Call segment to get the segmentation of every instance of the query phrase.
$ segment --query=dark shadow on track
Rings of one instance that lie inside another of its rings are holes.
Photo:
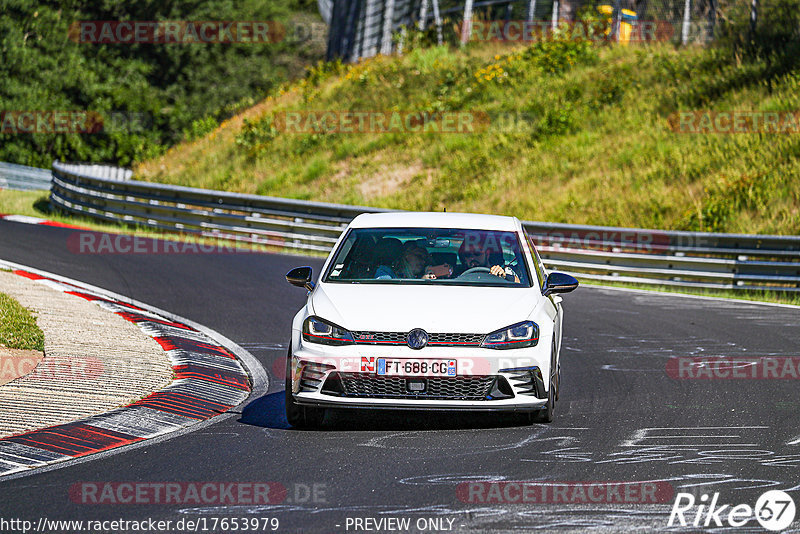
[[[359,431],[442,430],[482,429],[529,426],[521,415],[509,413],[424,411],[387,410],[328,409],[325,419],[319,430]],[[280,391],[265,395],[249,403],[242,411],[242,417],[237,421],[245,424],[275,429],[286,430],[292,429],[286,420],[284,392]]]
[[[280,391],[265,395],[249,403],[242,411],[242,416],[238,421],[245,424],[269,428],[286,430],[291,428],[285,416],[285,405],[284,392]]]

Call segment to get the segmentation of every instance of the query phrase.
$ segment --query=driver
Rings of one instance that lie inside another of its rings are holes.
[[[471,269],[483,267],[489,269],[490,274],[509,280],[513,279],[515,283],[520,283],[519,277],[511,268],[499,264],[491,265],[490,258],[490,252],[485,245],[465,239],[459,248],[458,255],[461,263],[461,267],[457,274],[460,275]]]

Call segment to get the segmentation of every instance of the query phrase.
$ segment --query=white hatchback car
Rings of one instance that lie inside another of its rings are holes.
[[[320,425],[326,407],[362,408],[511,411],[524,413],[529,421],[551,422],[559,388],[562,313],[561,298],[555,294],[574,290],[579,282],[568,274],[547,271],[518,219],[511,217],[472,214],[401,212],[359,215],[345,229],[325,263],[317,283],[313,283],[311,267],[297,267],[285,276],[291,284],[308,289],[308,303],[295,315],[287,361],[286,390],[286,413],[289,424],[300,427]]]

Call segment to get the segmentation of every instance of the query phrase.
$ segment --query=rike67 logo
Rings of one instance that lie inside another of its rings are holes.
[[[698,527],[724,527],[726,522],[729,527],[739,527],[743,526],[755,518],[763,528],[772,531],[780,531],[789,527],[795,518],[796,510],[794,501],[790,495],[780,490],[770,490],[761,495],[757,500],[754,507],[747,504],[740,504],[733,506],[727,504],[719,505],[719,498],[720,494],[715,492],[709,500],[709,495],[703,494],[697,503],[695,496],[689,493],[678,493],[672,508],[667,526]]]

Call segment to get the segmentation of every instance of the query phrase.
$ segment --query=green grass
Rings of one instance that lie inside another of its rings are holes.
[[[44,351],[44,334],[38,326],[33,315],[15,300],[4,293],[0,293],[0,345],[14,349]]]
[[[775,303],[800,306],[800,294],[796,293],[771,291],[743,290],[722,289],[690,288],[621,282],[585,280],[578,275],[581,285],[604,287],[614,287],[644,290],[667,293],[677,293],[698,296],[739,300]]]
[[[458,50],[442,47],[416,49],[402,57],[377,57],[352,66],[328,64],[313,69],[305,79],[290,85],[200,139],[175,147],[162,157],[142,163],[136,170],[140,179],[231,191],[413,210],[456,211],[511,214],[525,220],[699,231],[800,234],[800,134],[684,134],[671,131],[669,117],[680,110],[748,110],[791,111],[800,109],[800,67],[772,67],[768,62],[739,63],[719,50],[658,45],[646,47],[596,47],[586,43],[548,42],[525,48],[489,44]],[[298,134],[281,131],[277,120],[284,111],[462,111],[488,114],[493,119],[486,130],[469,134],[411,133]]]
[[[0,189],[0,214],[13,214],[42,217],[41,211],[37,210],[36,206],[42,206],[41,201],[47,202],[47,193],[42,191],[19,191],[4,189]]]

